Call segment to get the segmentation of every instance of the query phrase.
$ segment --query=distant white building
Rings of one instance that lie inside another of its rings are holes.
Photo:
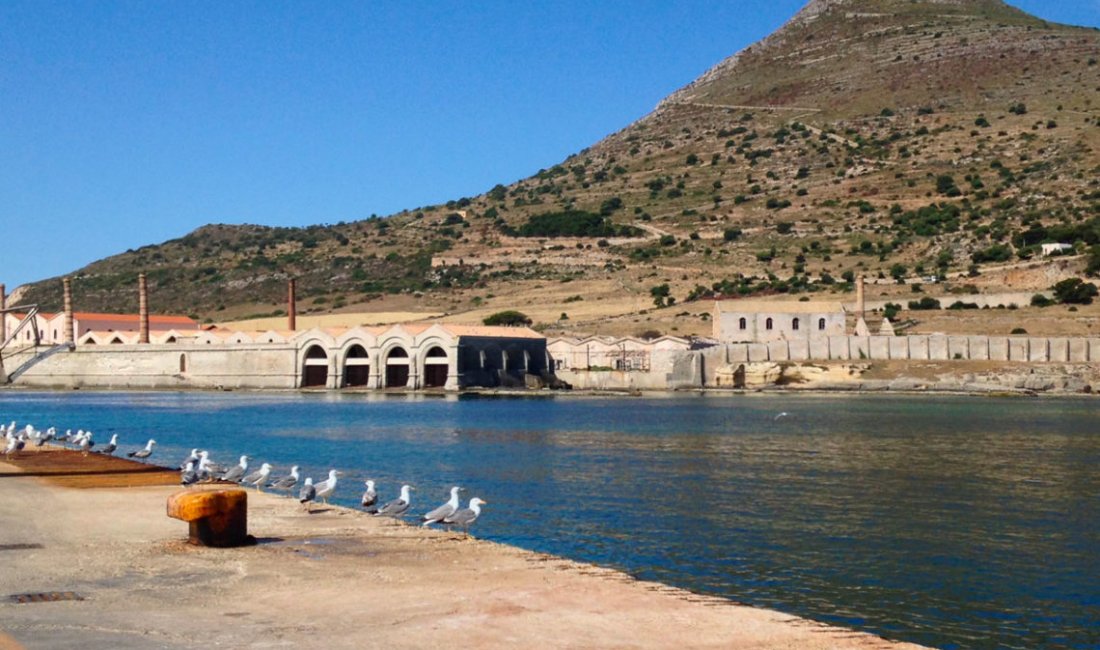
[[[1046,244],[1041,244],[1041,252],[1043,256],[1048,256],[1056,254],[1060,254],[1074,251],[1073,245],[1064,243],[1048,243]]]
[[[846,313],[841,303],[829,301],[791,301],[748,299],[715,300],[712,324],[714,337],[721,343],[764,342],[783,340],[807,340],[819,337],[846,335]]]

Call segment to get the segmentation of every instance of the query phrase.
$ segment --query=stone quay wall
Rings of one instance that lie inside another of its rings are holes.
[[[1100,363],[1100,338],[948,335],[861,336],[847,335],[823,337],[809,340],[774,341],[767,343],[750,343],[728,344],[705,349],[697,352],[702,356],[706,381],[710,383],[718,367],[747,363],[768,362],[910,360],[955,360],[1033,363]]]
[[[252,389],[293,389],[297,384],[297,347],[292,344],[235,345],[231,346],[137,344],[139,345],[97,346],[85,345],[44,358],[16,378],[13,383],[19,386],[50,388],[220,389],[229,388]],[[5,370],[10,374],[35,355],[31,349],[4,358]]]

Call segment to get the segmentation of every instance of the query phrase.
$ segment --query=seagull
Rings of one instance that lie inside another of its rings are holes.
[[[789,416],[789,413],[785,412],[781,412],[775,416],[774,420],[778,420],[781,418]]]
[[[415,489],[406,484],[401,487],[400,497],[385,504],[378,511],[374,513],[374,516],[388,516],[396,518],[404,514],[410,508],[410,490]]]
[[[239,482],[248,470],[248,461],[249,457],[246,455],[242,455],[238,464],[230,468],[221,475],[221,480],[229,482]]]
[[[89,452],[94,445],[93,436],[91,431],[89,431],[84,433],[84,434],[80,441],[79,446],[84,456],[87,456]]]
[[[36,439],[35,443],[37,447],[41,447],[46,443],[56,438],[56,431],[52,426],[47,430],[46,434]]]
[[[377,504],[377,493],[375,489],[375,482],[372,480],[365,480],[366,489],[361,500],[362,507],[368,509],[368,512],[377,512],[377,507],[371,508]]]
[[[331,468],[327,479],[315,485],[316,493],[316,498],[321,499],[327,506],[327,498],[332,495],[337,485],[337,477],[343,473]]]
[[[117,448],[118,434],[113,434],[109,442],[100,452],[106,455],[112,455]]]
[[[453,525],[462,526],[464,531],[464,535],[468,537],[468,529],[478,518],[481,512],[480,506],[488,503],[479,498],[475,497],[470,500],[468,508],[458,510],[449,517],[443,520],[443,523]]]
[[[5,454],[9,459],[14,454],[18,453],[23,447],[23,440],[19,437],[8,437],[8,443],[5,449]]]
[[[316,496],[316,491],[311,477],[307,477],[304,484],[299,492],[299,500],[306,508],[307,512],[311,512],[311,504]]]
[[[157,442],[153,439],[149,439],[144,448],[140,450],[131,452],[127,454],[128,457],[140,459],[147,459],[153,452],[153,447]]]
[[[209,456],[209,452],[204,450],[200,452],[199,457],[200,455],[199,467],[200,473],[205,473],[207,477],[211,477],[217,474],[223,474],[226,468],[210,460]]]
[[[459,508],[459,497],[460,487],[455,486],[450,489],[450,499],[444,504],[422,516],[423,526],[425,527],[433,523],[437,523],[453,515]]]
[[[192,449],[189,455],[179,466],[182,471],[188,463],[197,463],[200,459],[198,453],[198,449]]]
[[[186,486],[190,486],[199,480],[199,474],[196,469],[195,463],[192,461],[188,461],[181,473],[181,485]]]
[[[299,479],[299,466],[296,465],[291,468],[289,475],[283,477],[276,481],[269,484],[268,487],[279,490],[291,490],[297,483]]]
[[[68,443],[71,439],[73,435],[71,429],[67,429],[65,433],[55,436],[56,440],[61,443]]]
[[[244,477],[241,481],[242,484],[248,484],[253,486],[257,489],[259,489],[261,484],[265,482],[268,478],[273,466],[267,463],[263,463],[260,468],[260,469]]]

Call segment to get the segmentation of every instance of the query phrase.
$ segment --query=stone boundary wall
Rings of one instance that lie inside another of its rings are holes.
[[[1041,363],[1100,363],[1100,338],[948,335],[861,336],[847,335],[801,340],[730,344],[701,351],[709,364],[726,365],[753,362],[836,360],[847,361],[872,360],[977,360]]]
[[[292,389],[297,385],[297,348],[294,344],[282,345],[269,344],[224,346],[194,345],[152,345],[78,346],[75,350],[56,354],[40,361],[14,380],[16,386],[52,388],[118,388],[173,389],[189,388]],[[6,372],[12,373],[34,354],[29,350],[4,358]]]

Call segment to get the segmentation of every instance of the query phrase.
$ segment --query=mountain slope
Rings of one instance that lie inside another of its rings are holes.
[[[1076,242],[1082,252],[1100,241],[1100,31],[1045,23],[995,0],[813,0],[778,32],[726,60],[662,102],[650,115],[531,178],[478,195],[370,221],[295,229],[234,226],[207,226],[184,238],[101,260],[76,273],[82,309],[134,309],[133,277],[146,269],[159,308],[211,317],[276,312],[281,305],[286,277],[297,276],[310,310],[348,309],[381,296],[415,296],[427,307],[474,316],[517,305],[562,328],[597,329],[604,316],[634,319],[646,307],[719,293],[844,292],[854,274],[906,277],[950,276],[955,286],[988,290],[1047,288],[1053,279],[1080,272],[1084,260],[1052,262],[1035,273],[1019,271],[1044,240]],[[25,296],[55,309],[60,300],[58,282],[28,286]],[[880,293],[911,299],[910,287],[882,286]]]

